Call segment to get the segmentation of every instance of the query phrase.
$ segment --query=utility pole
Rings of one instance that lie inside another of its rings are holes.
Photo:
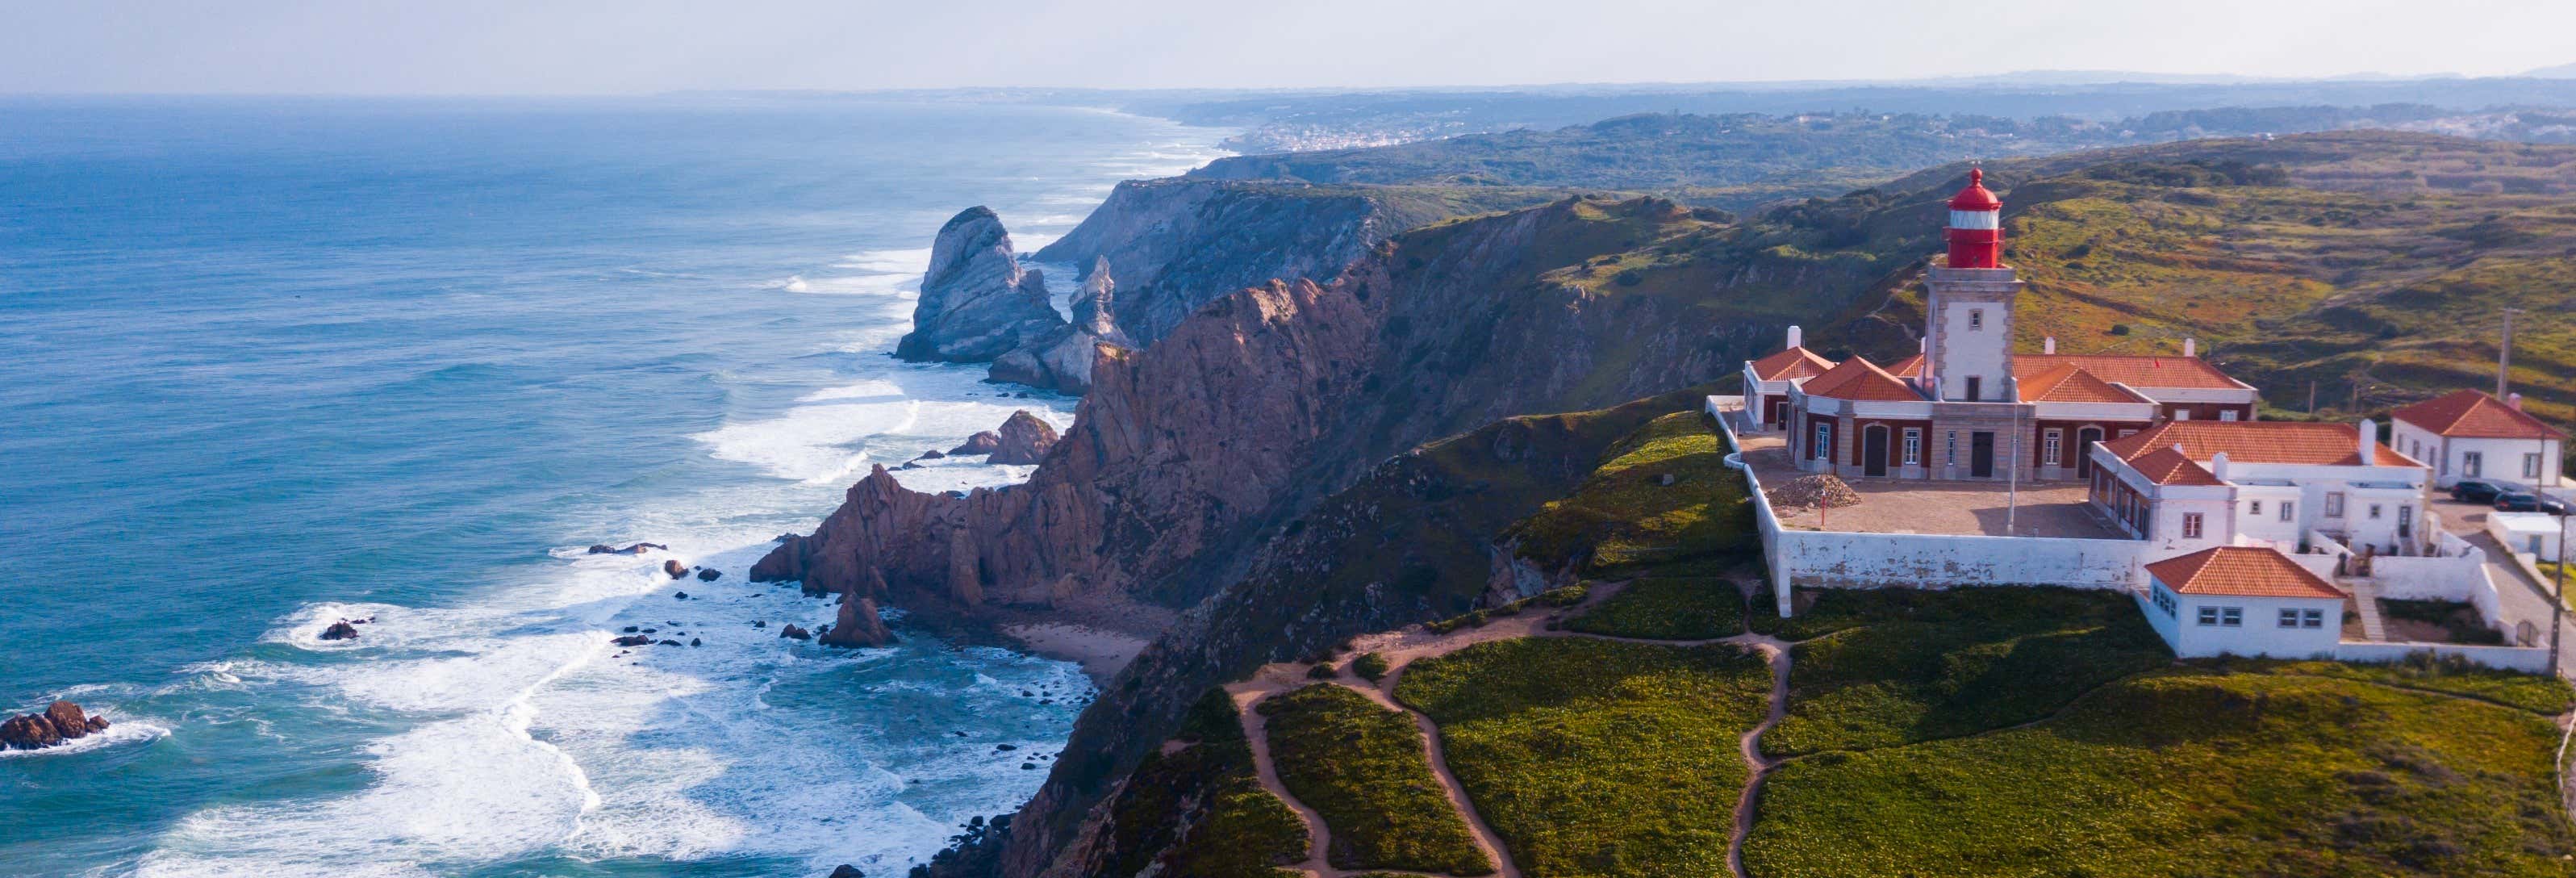
[[[2524,310],[2520,308],[2507,307],[2502,309],[2503,319],[2501,342],[2497,370],[2496,398],[2502,400],[2506,398],[2509,391],[2509,373],[2514,331],[2514,317]]]
[[[2311,380],[2308,390],[2307,413],[2312,414],[2316,411],[2317,383],[2315,380]]]
[[[2015,403],[2011,420],[2012,434],[2008,480],[2008,503],[2006,536],[2015,535],[2018,503],[2018,476],[2022,466],[2021,450],[2022,444],[2021,404]]]

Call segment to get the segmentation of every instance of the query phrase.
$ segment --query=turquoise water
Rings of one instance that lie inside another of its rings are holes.
[[[960,820],[1012,808],[1030,792],[1077,710],[1064,696],[1089,688],[1072,665],[912,636],[894,649],[842,652],[774,637],[778,624],[828,622],[832,607],[741,576],[778,532],[808,529],[866,466],[948,446],[1023,406],[1066,423],[1069,398],[1006,398],[975,369],[893,362],[933,230],[960,207],[991,204],[1028,250],[1070,227],[1121,178],[1172,173],[1207,159],[1219,133],[1092,110],[815,100],[451,101],[2,99],[0,111],[0,534],[0,708],[19,713],[66,696],[114,719],[112,733],[57,750],[0,756],[0,875],[801,875],[848,861],[884,877],[935,851]],[[925,490],[1008,482],[1026,470],[954,461],[903,475]],[[705,645],[618,650],[606,641],[627,624],[685,632]],[[666,557],[725,570],[720,581],[671,583],[655,569]],[[645,540],[672,546],[644,558],[582,555],[587,544]],[[318,640],[328,621],[369,616],[356,642]]]

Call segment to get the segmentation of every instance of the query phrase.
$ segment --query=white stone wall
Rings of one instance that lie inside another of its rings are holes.
[[[2129,589],[2137,587],[2147,554],[2163,557],[2151,543],[2132,540],[1829,532],[1786,529],[1769,541],[1776,588],[1784,601],[1791,587],[1856,588],[1896,587],[1927,588],[1985,585],[2054,585],[2074,588]]]
[[[2349,641],[2337,643],[2333,656],[2336,660],[2355,663],[2392,663],[2405,660],[2413,654],[2426,652],[2445,657],[2456,656],[2479,666],[2530,673],[2545,673],[2549,664],[2549,651],[2544,647],[2486,646],[2449,644],[2409,643],[2383,643]]]

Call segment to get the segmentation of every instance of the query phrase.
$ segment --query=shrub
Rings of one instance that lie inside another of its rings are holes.
[[[1391,669],[1386,659],[1380,654],[1372,652],[1357,657],[1352,664],[1352,671],[1363,679],[1373,682],[1381,680]]]
[[[1642,578],[1631,581],[1623,590],[1583,615],[1570,620],[1565,627],[1570,630],[1618,636],[1678,640],[1712,639],[1746,632],[1745,597],[1732,580],[1692,577],[1688,578]]]
[[[1336,668],[1328,662],[1320,662],[1312,665],[1306,675],[1310,679],[1326,680],[1339,676]]]
[[[1282,780],[1290,792],[1321,815],[1332,832],[1327,861],[1338,868],[1419,870],[1466,876],[1489,874],[1494,871],[1428,766],[1427,747],[1414,723],[1403,714],[1381,708],[1358,693],[1336,684],[1318,684],[1267,698],[1256,708],[1266,717],[1271,749]]]

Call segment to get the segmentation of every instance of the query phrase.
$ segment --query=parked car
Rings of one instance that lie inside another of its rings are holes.
[[[2505,488],[2497,483],[2482,480],[2462,479],[2451,488],[2451,494],[2454,501],[2477,503],[2489,503],[2494,501],[2499,494],[2506,493]]]
[[[2509,491],[2497,495],[2494,501],[2494,508],[2499,511],[2514,512],[2543,512],[2553,515],[2564,516],[2569,514],[2569,507],[2565,502],[2531,492]]]

